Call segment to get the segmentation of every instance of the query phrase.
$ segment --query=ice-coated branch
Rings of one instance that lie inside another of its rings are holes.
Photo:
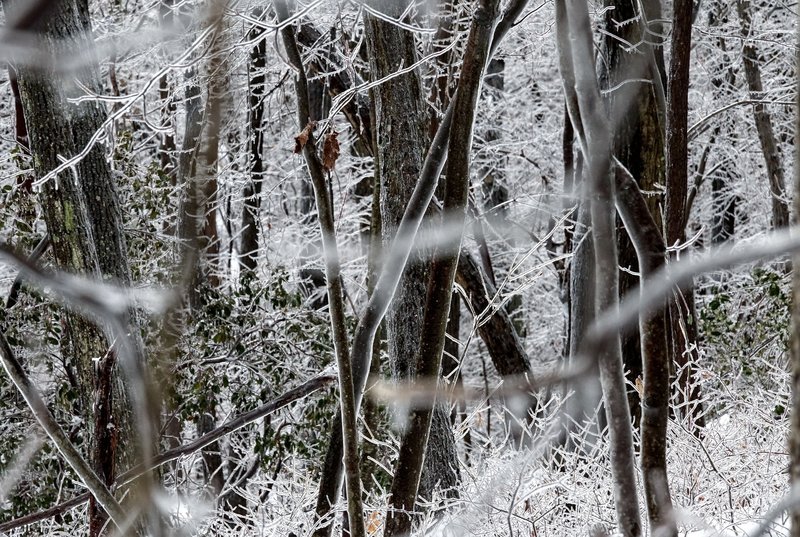
[[[139,465],[123,473],[117,478],[116,487],[118,488],[129,483],[144,472],[198,451],[225,436],[235,432],[259,419],[275,412],[294,402],[306,397],[327,386],[337,379],[331,375],[323,375],[314,378],[290,390],[259,407],[236,417],[188,444],[171,449],[158,455],[153,458],[149,467]],[[88,501],[90,494],[85,493],[45,510],[22,517],[0,524],[0,533],[4,533],[63,513]]]
[[[332,204],[322,162],[317,154],[310,111],[308,83],[304,65],[296,41],[294,28],[287,26],[280,30],[290,63],[297,70],[296,79],[297,107],[299,124],[306,136],[301,148],[311,177],[318,211],[318,219],[322,238],[331,325],[335,355],[338,368],[343,446],[350,533],[354,537],[364,537],[366,533],[358,452],[359,432],[357,423],[358,399],[354,393],[354,377],[345,318],[341,271]],[[275,0],[274,5],[279,21],[289,19],[289,10],[284,0]]]
[[[4,335],[0,332],[0,359],[6,372],[26,402],[37,421],[66,461],[75,472],[97,501],[109,515],[116,525],[122,528],[125,522],[125,513],[108,488],[92,469],[89,463],[84,459],[53,416],[36,388],[31,382],[20,363],[16,358]]]

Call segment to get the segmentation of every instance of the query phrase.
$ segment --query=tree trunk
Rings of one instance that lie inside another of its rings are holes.
[[[789,209],[787,200],[783,168],[780,161],[780,152],[773,128],[771,119],[765,103],[761,102],[765,97],[759,64],[758,53],[755,45],[747,41],[750,37],[751,29],[751,7],[750,0],[737,0],[736,5],[741,25],[742,37],[745,41],[743,52],[744,71],[751,99],[756,101],[753,105],[753,111],[756,127],[766,166],[769,183],[773,218],[773,227],[777,229],[787,227],[789,223]]]
[[[207,96],[204,104],[200,86],[194,81],[187,86],[185,106],[186,112],[185,127],[178,167],[178,182],[181,192],[178,210],[177,232],[179,243],[176,256],[180,264],[191,263],[187,294],[187,311],[178,312],[165,323],[179,335],[189,321],[193,311],[198,311],[205,307],[203,289],[204,284],[215,288],[220,283],[214,270],[218,249],[218,239],[216,231],[216,196],[222,101],[226,88],[224,65],[220,52],[222,35],[219,14],[214,14],[208,21],[213,30],[205,72],[207,83]],[[216,501],[219,497],[225,479],[219,445],[215,443],[202,449],[206,477],[210,479]],[[216,403],[213,393],[207,393],[205,399],[210,403],[196,415],[200,435],[216,426]],[[186,76],[196,77],[196,70],[190,69]]]
[[[654,34],[645,33],[644,28],[648,21],[658,21],[661,15],[660,0],[605,0],[606,12],[606,35],[603,44],[607,60],[603,65],[601,80],[604,88],[612,89],[608,99],[611,121],[616,127],[614,134],[613,153],[631,173],[641,190],[648,193],[658,191],[657,185],[664,185],[664,135],[663,112],[660,107],[658,88],[663,88],[663,61],[658,58],[651,43],[659,29],[654,22],[648,26]],[[627,269],[620,272],[619,283],[621,297],[637,287],[638,282],[634,274],[639,270],[635,250],[626,232],[622,228],[617,235],[620,266]],[[642,376],[642,353],[638,328],[622,334],[622,350],[629,386]],[[637,427],[641,416],[641,409],[638,392],[630,387],[627,392],[634,422]],[[660,205],[663,201],[660,195],[648,195],[647,202],[655,222],[661,223]],[[635,43],[639,46],[631,52],[624,43]],[[646,80],[650,82],[622,83],[630,79]],[[643,14],[638,6],[646,9]]]
[[[240,249],[240,263],[247,271],[254,271],[257,266],[259,248],[258,231],[260,200],[264,172],[263,149],[264,138],[263,119],[265,110],[266,76],[266,51],[267,39],[264,35],[252,49],[250,53],[248,68],[249,75],[248,116],[249,133],[248,142],[250,169],[250,178],[243,191],[244,203],[242,214]],[[254,27],[250,32],[250,39],[258,38],[262,29]],[[262,12],[258,9],[252,16],[260,17]]]
[[[684,243],[689,208],[688,167],[688,100],[692,26],[695,6],[691,0],[681,0],[673,6],[673,30],[671,40],[671,57],[667,85],[668,97],[666,115],[666,185],[665,214],[666,246]],[[697,349],[697,330],[693,283],[675,291],[675,299],[669,301],[669,342],[672,353],[672,360],[677,369],[678,384],[677,391],[678,406],[685,416],[691,416],[690,430],[698,434],[704,423],[701,395],[694,371],[698,358]],[[670,260],[677,260],[677,255],[672,255]],[[671,532],[677,531],[670,527]]]
[[[800,269],[800,255],[794,254],[793,261],[794,270],[792,280],[791,331],[790,339],[789,358],[792,376],[791,409],[789,440],[789,478],[793,495],[800,489]],[[795,136],[794,181],[795,195],[793,205],[795,226],[800,220],[800,197],[796,194],[800,192],[800,112],[800,81],[800,69],[797,70],[795,83],[796,99],[795,103],[796,109],[794,127]],[[791,520],[790,531],[791,537],[800,537],[800,505],[795,501],[789,511]],[[800,26],[798,26],[797,40],[795,44],[795,60],[800,66]]]
[[[524,424],[530,424],[530,419],[537,411],[537,397],[531,393],[522,379],[526,376],[531,380],[533,376],[529,358],[517,333],[510,315],[504,307],[491,305],[489,300],[495,297],[497,293],[494,285],[481,269],[478,263],[469,251],[462,248],[455,277],[457,282],[464,290],[469,301],[471,311],[479,314],[477,330],[479,335],[484,342],[497,372],[503,377],[516,377],[518,394],[507,398],[505,406],[510,415],[508,420],[512,438],[518,447],[530,445],[532,431],[525,430]]]
[[[591,213],[588,201],[585,197],[581,196],[576,212],[573,240],[574,249],[570,267],[570,277],[568,283],[570,296],[569,309],[569,336],[568,345],[570,361],[578,360],[582,349],[582,343],[595,317],[595,265],[593,240],[591,233]],[[565,412],[568,418],[563,445],[569,451],[588,455],[593,452],[606,425],[604,413],[598,414],[602,397],[599,369],[596,363],[591,366],[592,373],[577,386],[569,384],[565,387],[569,395]],[[574,362],[572,367],[579,367],[582,365]]]
[[[670,355],[668,341],[668,303],[666,299],[654,312],[640,315],[639,323],[643,364],[641,438],[641,463],[650,529],[652,534],[677,537],[677,529],[672,513],[672,504],[668,485],[666,453],[667,445],[667,424],[669,416],[670,382]],[[634,180],[619,166],[616,171],[617,208],[635,247],[641,272],[639,285],[641,293],[645,293],[649,284],[666,262],[666,249],[661,232],[650,214],[645,201]]]
[[[384,245],[388,245],[394,236],[420,174],[427,146],[426,126],[427,114],[419,72],[412,71],[391,79],[375,89],[376,129],[381,198],[380,203]],[[410,259],[402,277],[386,319],[386,325],[389,357],[396,379],[409,379],[416,367],[413,361],[422,333],[428,274],[427,263],[419,254]],[[418,61],[413,33],[371,15],[365,22],[366,41],[371,71],[375,79],[384,77]],[[451,492],[458,482],[457,459],[452,431],[449,426],[448,411],[445,405],[437,404],[435,411],[438,415],[431,433],[431,446],[436,445],[445,451],[436,455],[449,462],[439,465],[433,465],[434,457],[429,457],[423,472],[420,495],[429,499],[436,488]],[[402,12],[402,5],[395,3],[390,4],[380,3],[375,9],[388,10],[387,15],[398,18]]]
[[[295,37],[295,29],[287,24],[280,31],[291,65],[296,71],[295,85],[297,96],[297,113],[298,123],[308,135],[301,149],[313,184],[323,249],[333,344],[338,371],[343,457],[347,498],[349,531],[353,537],[362,537],[366,535],[358,448],[359,440],[357,417],[360,400],[355,390],[354,370],[344,311],[343,287],[334,219],[332,197],[329,189],[330,171],[326,182],[324,165],[318,157],[311,116],[309,83]],[[274,2],[279,21],[287,21],[290,17],[286,2]]]
[[[43,184],[41,202],[57,263],[61,269],[88,276],[111,278],[121,285],[130,285],[130,275],[119,198],[102,146],[95,144],[76,166],[77,182],[72,172],[63,173]],[[129,393],[117,371],[117,350],[110,351],[101,330],[75,314],[65,313],[66,339],[63,347],[67,361],[72,363],[78,373],[81,407],[93,430],[88,435],[92,449],[92,464],[105,483],[112,483],[118,468],[123,470],[132,464],[137,443],[133,438]],[[60,165],[59,156],[71,157],[85,147],[107,117],[102,105],[91,101],[75,106],[67,104],[66,99],[82,93],[72,82],[59,81],[57,74],[50,70],[20,64],[17,69],[20,94],[27,130],[30,136],[36,174],[39,178]],[[45,37],[50,51],[55,54],[77,54],[85,60],[77,75],[83,84],[95,91],[100,89],[97,60],[93,55],[87,6],[80,3],[61,2],[50,16],[34,24],[34,29]],[[138,329],[132,326],[129,336],[135,356],[122,358],[133,360],[130,371],[143,374],[144,352]],[[97,535],[105,520],[105,515],[93,501],[90,505],[90,534]],[[99,360],[98,375],[93,374],[93,359]]]
[[[470,185],[470,157],[475,113],[481,82],[489,56],[490,45],[496,20],[499,15],[499,0],[481,0],[476,8],[465,50],[458,88],[454,103],[454,117],[449,140],[443,218],[453,219],[459,218],[463,226]],[[448,417],[435,416],[440,405],[412,409],[408,428],[403,437],[393,481],[384,537],[392,537],[409,534],[412,526],[410,510],[414,509],[423,466],[432,460],[441,465],[455,464],[457,460],[446,451],[450,446],[441,445],[435,436],[428,433],[437,420],[446,420],[442,426],[450,433]],[[437,379],[441,371],[441,359],[444,347],[448,313],[462,238],[460,234],[453,242],[437,246],[432,265],[422,331],[415,365],[417,378]]]
[[[614,217],[614,186],[611,180],[611,164],[612,146],[611,133],[604,115],[597,79],[593,67],[593,43],[587,3],[581,0],[556,1],[556,27],[562,75],[570,114],[576,132],[580,134],[582,151],[588,158],[587,193],[591,193],[592,238],[595,252],[595,313],[613,312],[618,309],[617,262]],[[614,481],[614,494],[619,530],[625,537],[638,537],[642,531],[637,501],[630,501],[637,496],[630,411],[625,393],[625,382],[619,333],[604,334],[604,343],[599,349],[585,349],[584,352],[597,353],[609,431],[611,468]]]

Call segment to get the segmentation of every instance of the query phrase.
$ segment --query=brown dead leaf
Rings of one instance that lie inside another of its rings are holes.
[[[304,147],[308,141],[313,131],[316,126],[316,122],[310,121],[305,127],[295,138],[295,144],[294,153],[297,154],[301,153]]]
[[[331,130],[325,138],[323,146],[323,166],[326,171],[331,171],[334,167],[337,160],[340,154],[340,146],[337,138],[339,134],[335,131]]]
[[[638,393],[640,397],[643,397],[644,389],[644,384],[643,380],[641,376],[640,376],[635,379],[635,388]]]
[[[367,522],[367,527],[366,529],[369,535],[376,535],[381,527],[382,526],[382,522],[380,514],[376,511],[370,512]]]

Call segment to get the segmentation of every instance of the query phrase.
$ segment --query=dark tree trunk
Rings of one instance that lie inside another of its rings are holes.
[[[648,515],[652,534],[677,537],[677,530],[672,513],[672,505],[667,476],[667,424],[669,416],[670,382],[670,355],[668,341],[668,301],[663,301],[661,307],[652,313],[640,315],[639,324],[643,362],[641,438],[641,462]],[[645,201],[634,180],[625,171],[618,167],[616,171],[617,208],[635,247],[640,267],[640,292],[645,293],[649,284],[666,262],[666,247],[660,230],[650,214]],[[689,1],[689,14],[692,5]]]
[[[723,244],[734,237],[736,222],[736,211],[739,200],[738,196],[730,191],[733,183],[733,177],[724,170],[719,170],[712,180],[712,204],[713,210],[711,232],[711,240],[712,244],[717,245]]]
[[[570,117],[580,138],[582,151],[587,156],[586,193],[591,196],[591,217],[595,264],[595,313],[614,312],[618,307],[618,263],[615,227],[614,194],[611,133],[607,120],[603,112],[599,86],[593,67],[593,48],[592,29],[586,2],[556,1],[556,33],[561,73]],[[630,500],[637,497],[632,433],[630,423],[631,416],[625,391],[624,369],[618,329],[602,334],[602,344],[595,348],[582,350],[589,355],[597,355],[609,434],[611,469],[614,482],[614,495],[619,531],[627,537],[638,537],[642,532],[638,504]]]
[[[583,339],[594,318],[595,290],[593,241],[590,234],[591,224],[591,213],[584,193],[583,156],[579,149],[575,150],[576,133],[569,111],[569,103],[565,102],[562,144],[564,167],[564,181],[565,209],[572,214],[572,226],[565,229],[564,252],[573,254],[561,277],[562,294],[566,309],[565,355],[571,361],[578,357]],[[565,428],[558,444],[568,451],[578,451],[586,455],[592,452],[598,441],[600,432],[605,426],[604,414],[597,412],[601,405],[602,392],[599,380],[599,370],[596,364],[592,364],[592,374],[583,379],[579,386],[572,386],[570,382],[564,385],[565,393],[568,397],[565,412],[567,419],[564,424]]]
[[[243,191],[244,203],[242,214],[240,253],[240,261],[243,267],[249,271],[254,271],[257,266],[259,247],[258,237],[260,200],[264,172],[263,147],[264,140],[263,119],[265,110],[266,76],[266,52],[267,40],[265,35],[257,43],[250,52],[248,69],[249,73],[249,97],[248,119],[249,129],[248,146],[250,169],[250,178]],[[262,31],[258,28],[253,28],[250,32],[250,39],[257,39]],[[261,13],[258,9],[253,15],[260,18]]]
[[[582,342],[587,335],[589,327],[595,319],[595,267],[593,239],[591,233],[591,214],[588,202],[585,199],[579,203],[575,212],[576,216],[573,239],[574,249],[570,267],[570,275],[568,283],[570,296],[569,311],[569,337],[568,344],[570,360],[575,361],[582,349]],[[568,420],[565,431],[566,437],[562,445],[569,451],[575,451],[587,455],[592,453],[606,424],[604,414],[601,410],[602,391],[599,380],[600,376],[599,369],[596,363],[591,366],[592,373],[577,386],[566,385],[569,395],[566,410]],[[583,364],[573,363],[573,367],[579,367]]]
[[[712,178],[712,204],[711,243],[717,245],[721,244],[734,237],[737,209],[739,198],[733,189],[736,179],[735,163],[723,162]],[[717,66],[716,72],[720,73],[711,80],[715,100],[723,102],[730,98],[730,94],[735,88],[736,76],[731,62],[726,61]],[[727,22],[727,10],[730,6],[726,2],[714,1],[709,7],[709,26],[714,27],[719,26]],[[712,149],[724,131],[724,137],[736,136],[736,132],[729,132],[729,127],[716,124],[708,143]],[[727,56],[727,47],[724,37],[718,37],[714,40],[718,48]],[[684,219],[688,221],[688,213]]]
[[[757,101],[752,105],[755,123],[766,166],[770,189],[773,220],[773,227],[777,229],[787,227],[789,223],[789,212],[783,168],[780,162],[781,158],[771,119],[765,103],[761,102],[765,96],[759,64],[758,51],[753,43],[746,41],[750,38],[751,28],[751,5],[750,0],[737,0],[736,4],[741,26],[741,31],[745,44],[743,50],[743,58],[745,75],[751,99]]]
[[[454,104],[454,116],[449,141],[443,217],[464,219],[466,210],[470,185],[470,154],[475,113],[481,81],[488,59],[495,21],[499,15],[499,0],[481,0],[476,8],[465,50],[458,88]],[[448,416],[437,415],[441,405],[412,409],[408,428],[403,437],[391,489],[390,503],[386,522],[385,537],[394,537],[410,533],[412,527],[410,510],[414,509],[424,464],[430,468],[431,462],[442,466],[457,464],[456,457],[447,452],[452,448],[452,437],[437,439],[435,435],[429,434],[441,419],[445,422],[438,425],[450,433]],[[441,371],[441,359],[444,347],[447,321],[460,248],[461,235],[453,243],[438,246],[432,265],[422,330],[415,362],[417,378],[437,379]],[[450,446],[441,444],[440,440],[449,440]],[[455,474],[458,469],[454,467],[450,471]]]
[[[16,71],[13,66],[8,65],[8,76],[14,102],[15,114],[15,119],[14,123],[15,129],[15,139],[20,146],[25,150],[29,150],[29,144],[28,135],[23,108],[22,100],[20,95]],[[30,183],[26,189],[30,192]]]
[[[793,273],[792,280],[791,330],[789,356],[792,378],[790,431],[789,436],[789,480],[794,491],[800,484],[800,270],[795,269]],[[795,131],[794,188],[796,193],[800,192],[800,113],[796,113],[794,124]],[[791,537],[800,537],[800,504],[795,502],[789,512],[791,520]],[[795,193],[793,207],[793,222],[796,226],[800,218],[800,197]],[[800,68],[796,74],[795,86],[796,98],[795,102],[796,110],[800,110]],[[795,60],[800,66],[800,32],[795,45]],[[793,259],[793,267],[800,267],[800,255],[796,254]]]
[[[607,59],[603,64],[602,84],[606,88],[613,88],[608,101],[612,124],[618,125],[614,135],[613,153],[632,174],[643,192],[657,192],[657,184],[664,184],[664,125],[658,88],[663,88],[664,82],[663,61],[649,44],[657,34],[658,28],[651,28],[656,34],[645,34],[642,29],[646,21],[658,21],[661,15],[660,0],[605,0],[604,5],[611,8],[606,13],[606,29],[609,33],[604,40],[604,48]],[[629,272],[638,272],[636,253],[626,232],[620,228],[618,235],[619,264],[630,271],[620,271],[619,283],[620,295],[623,296],[638,285],[637,278]],[[642,377],[642,359],[638,329],[624,334],[622,340],[623,358],[629,384]],[[638,393],[633,389],[628,389],[629,404],[636,426],[640,421],[641,409]],[[648,195],[647,202],[653,217],[659,224],[662,220],[659,207],[663,201],[658,195]],[[639,43],[638,51],[628,51],[623,43]],[[652,83],[622,83],[630,79],[645,79]],[[640,13],[639,6],[644,6],[646,13]]]
[[[224,487],[225,479],[219,442],[214,442],[202,450],[203,470],[205,482],[211,486],[211,497],[212,501],[216,501],[220,496]],[[204,410],[198,418],[197,431],[199,436],[209,433],[215,429],[217,422],[215,414],[216,408],[216,402],[211,397]]]
[[[462,248],[455,277],[457,283],[463,288],[468,298],[471,310],[481,315],[478,331],[479,335],[484,342],[497,372],[502,376],[515,377],[519,394],[511,398],[506,407],[513,414],[509,416],[512,436],[518,446],[527,445],[531,439],[528,432],[522,426],[537,410],[537,398],[527,390],[523,377],[528,376],[531,380],[533,376],[529,358],[520,339],[517,334],[510,316],[505,308],[492,306],[488,301],[496,295],[495,287],[468,250]],[[523,415],[513,415],[515,407],[521,409]],[[521,398],[525,401],[521,404]]]
[[[681,0],[673,5],[673,30],[671,40],[671,57],[667,85],[668,97],[666,115],[666,226],[666,246],[685,242],[685,229],[688,218],[689,189],[688,184],[688,99],[692,25],[694,14],[694,6],[692,0]],[[695,378],[694,369],[698,358],[696,348],[697,338],[696,315],[694,308],[693,283],[676,292],[676,298],[669,302],[670,347],[672,351],[672,361],[678,369],[678,403],[687,415],[692,416],[691,429],[696,432],[695,427],[703,427],[701,395]],[[648,500],[649,509],[657,509],[652,500]],[[660,518],[657,512],[654,520]],[[666,477],[662,478],[666,487]],[[676,532],[671,526],[669,531]]]
[[[367,441],[363,443],[361,463],[363,476],[371,476],[383,471],[379,464],[373,461],[379,461],[381,456],[379,442],[386,441],[386,433],[381,429],[385,416],[384,411],[376,401],[369,398],[363,402],[365,429],[364,435]],[[367,258],[368,265],[367,284],[368,292],[371,297],[375,289],[382,265],[381,258],[383,250],[382,245],[382,226],[380,204],[380,181],[376,173],[372,178],[370,215]],[[379,329],[376,333],[373,343],[370,369],[374,378],[379,379],[383,377],[383,372],[381,366],[381,352],[384,345],[384,329]],[[370,128],[368,132],[373,135],[369,142],[370,153],[377,153],[374,149],[377,142],[374,138],[374,129]],[[370,99],[370,111],[369,124],[373,125],[375,120],[374,107],[374,100]],[[370,492],[375,484],[375,479],[366,479],[364,485],[365,491]]]
[[[57,264],[62,270],[97,278],[110,278],[123,285],[131,283],[118,194],[102,147],[96,144],[76,167],[77,179],[69,170],[43,184],[40,198],[44,216]],[[66,337],[62,346],[66,360],[77,372],[80,405],[93,430],[87,435],[92,449],[90,458],[101,479],[111,483],[118,468],[124,469],[132,463],[136,445],[131,432],[131,417],[128,393],[116,371],[116,352],[110,350],[101,330],[75,314],[65,313]],[[41,178],[60,165],[59,156],[72,156],[85,147],[107,117],[102,105],[89,101],[75,106],[68,104],[66,99],[81,94],[79,89],[72,81],[63,80],[52,70],[20,64],[17,68],[19,94],[37,177]],[[91,41],[91,27],[86,3],[60,2],[48,16],[34,23],[32,29],[45,37],[47,50],[55,54],[78,54],[84,61],[76,76],[90,89],[99,90],[99,77]],[[134,358],[141,373],[144,357],[138,329],[133,328],[130,333]],[[90,506],[90,532],[96,536],[106,516],[93,501]],[[93,374],[92,357],[101,357],[100,375]]]
[[[421,171],[427,145],[426,127],[427,113],[419,73],[413,71],[394,78],[375,89],[378,175],[380,179],[382,232],[386,246],[393,238]],[[396,378],[409,379],[415,370],[413,358],[416,354],[423,327],[422,323],[426,299],[427,263],[418,255],[411,258],[402,278],[387,316],[386,325],[389,356]],[[365,22],[366,41],[372,76],[382,78],[418,61],[413,33],[371,15]],[[458,481],[457,458],[453,436],[449,424],[449,412],[445,405],[439,404],[435,407],[436,418],[431,433],[430,450],[435,446],[441,450],[436,456],[430,456],[423,472],[419,495],[430,498],[434,490],[454,491]],[[399,16],[403,12],[401,4],[378,4],[376,8],[382,10],[389,9],[388,16]],[[437,457],[447,464],[433,464]]]

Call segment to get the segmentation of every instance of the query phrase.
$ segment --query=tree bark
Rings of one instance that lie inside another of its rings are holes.
[[[495,286],[481,269],[474,257],[468,250],[462,248],[459,258],[455,280],[464,290],[468,298],[471,310],[478,314],[476,320],[478,334],[484,342],[497,372],[502,376],[515,377],[519,382],[515,387],[518,394],[506,399],[506,409],[511,413],[509,417],[512,438],[518,447],[530,444],[532,432],[525,429],[521,424],[530,422],[530,418],[537,410],[537,398],[525,385],[521,380],[527,376],[532,379],[533,375],[529,358],[517,333],[508,311],[502,306],[497,307],[492,305],[489,300],[497,296],[497,292]]]
[[[259,250],[258,229],[260,202],[264,171],[263,148],[264,141],[263,120],[265,111],[266,77],[266,51],[267,39],[264,35],[250,51],[248,70],[249,77],[248,114],[249,135],[247,144],[249,154],[250,176],[243,193],[244,203],[242,214],[240,249],[240,264],[249,272],[256,270]],[[250,39],[258,38],[262,29],[254,27],[250,32]],[[261,12],[258,9],[254,16],[260,16]]]
[[[573,252],[570,268],[569,293],[569,338],[568,343],[570,360],[575,361],[581,354],[584,339],[595,317],[595,256],[591,228],[591,213],[583,165],[587,152],[586,141],[575,84],[575,77],[567,9],[563,2],[556,2],[556,41],[560,73],[565,94],[565,120],[571,124],[570,134],[578,141],[579,151],[573,177],[568,175],[564,179],[571,179],[573,196],[577,205],[575,209],[575,224],[571,239]],[[596,364],[591,366],[598,380],[592,378],[584,380],[569,393],[573,386],[568,382],[564,391],[570,395],[565,411],[564,429],[559,443],[572,452],[578,450],[590,454],[604,426],[603,415],[596,415],[602,398],[602,388],[599,382],[599,368]],[[578,439],[576,431],[584,437]]]
[[[362,537],[366,535],[358,450],[359,434],[357,423],[358,402],[354,387],[353,367],[350,356],[350,348],[345,321],[342,282],[332,203],[322,164],[317,156],[309,103],[309,88],[304,66],[297,45],[294,28],[288,24],[280,31],[291,64],[296,70],[297,114],[299,125],[308,130],[308,137],[301,149],[311,176],[317,206],[325,263],[325,267],[334,349],[339,375],[340,406],[348,511],[349,533],[354,537]],[[286,21],[289,17],[288,7],[283,0],[275,0],[274,5],[279,21]]]
[[[130,285],[130,274],[118,193],[102,147],[95,144],[76,166],[77,182],[71,171],[43,184],[41,202],[57,263],[61,269],[90,276],[112,278],[122,285]],[[92,429],[89,434],[93,466],[105,483],[112,483],[116,470],[132,464],[137,443],[133,433],[129,392],[117,372],[117,350],[110,350],[100,329],[78,315],[66,313],[67,336],[63,349],[67,360],[74,363],[79,378],[81,407]],[[21,64],[17,67],[20,94],[36,175],[40,178],[59,165],[59,156],[72,157],[86,146],[107,117],[103,106],[90,100],[72,107],[65,99],[82,93],[73,82],[60,81],[55,71]],[[88,8],[79,2],[60,2],[47,19],[41,19],[31,27],[42,37],[47,49],[54,54],[77,54],[84,60],[76,75],[91,90],[98,91],[100,87],[97,60],[94,56]],[[144,352],[138,329],[128,317],[129,337],[134,356],[122,358],[132,362],[129,370],[143,377]],[[90,534],[97,535],[105,520],[105,515],[93,501],[90,506]],[[92,359],[98,359],[98,376],[93,371]]]
[[[377,156],[379,169],[377,175],[380,179],[380,206],[384,244],[388,245],[395,235],[421,171],[427,145],[426,126],[427,114],[419,72],[412,71],[391,79],[374,90],[376,116]],[[386,318],[386,327],[389,359],[396,379],[409,379],[415,371],[414,357],[424,328],[423,319],[426,297],[426,285],[429,275],[428,264],[421,254],[415,254],[409,262],[403,274]],[[418,61],[414,34],[374,16],[367,16],[365,23],[365,35],[372,76],[376,78],[384,77]],[[436,427],[431,433],[433,444],[444,450],[439,456],[450,460],[445,464],[433,465],[434,457],[429,457],[423,473],[421,495],[429,499],[436,488],[446,491],[453,491],[458,482],[457,459],[452,431],[449,426],[449,410],[441,403],[434,409],[437,414]],[[375,7],[391,17],[400,17],[404,7],[399,3],[378,3]]]
[[[677,527],[672,516],[672,504],[668,485],[666,452],[667,444],[667,424],[669,416],[670,381],[670,356],[668,342],[668,304],[665,300],[653,313],[640,313],[639,326],[643,363],[641,438],[641,462],[646,500],[651,533],[677,537]],[[633,178],[620,166],[616,166],[617,208],[637,252],[640,270],[640,292],[646,292],[649,283],[666,264],[666,247],[659,228],[650,214],[645,201]]]
[[[663,60],[656,55],[652,43],[661,25],[648,21],[658,21],[661,16],[660,0],[605,0],[606,12],[606,35],[603,44],[607,60],[603,65],[601,81],[604,88],[611,91],[608,97],[611,123],[616,127],[614,131],[613,153],[632,174],[643,192],[658,192],[658,185],[664,185],[664,128],[659,89],[663,89]],[[620,267],[630,269],[619,272],[620,297],[638,287],[638,280],[630,273],[638,270],[636,252],[627,233],[622,228],[617,235]],[[627,381],[632,384],[642,376],[642,353],[638,328],[622,335],[623,362],[627,371]],[[627,392],[634,422],[638,427],[641,408],[638,393],[630,387]],[[660,207],[662,200],[659,195],[648,195],[647,202],[654,219],[660,223],[662,219]],[[634,50],[629,50],[625,43],[638,44]],[[630,79],[648,81],[627,83]]]
[[[737,0],[736,5],[741,25],[742,37],[745,41],[743,52],[743,59],[745,75],[750,94],[750,98],[757,101],[753,105],[753,113],[760,144],[764,157],[769,181],[773,220],[773,228],[777,229],[789,226],[789,209],[787,200],[783,168],[780,161],[780,153],[769,113],[764,102],[759,102],[764,99],[764,89],[760,69],[757,48],[749,41],[751,30],[751,5],[750,0]]]
[[[666,188],[665,211],[666,246],[675,245],[685,241],[685,227],[688,220],[689,201],[688,178],[688,99],[691,50],[691,37],[694,7],[692,0],[679,0],[673,7],[673,29],[671,39],[671,60],[669,68],[667,86],[668,95],[666,117]],[[677,394],[679,406],[688,415],[692,417],[690,428],[697,433],[704,425],[703,411],[700,391],[693,371],[698,358],[696,348],[697,338],[696,315],[694,308],[693,284],[681,289],[676,289],[676,299],[669,301],[670,341],[674,362],[678,369],[678,385]],[[677,260],[677,255],[672,255],[671,260]]]
[[[617,263],[614,216],[614,186],[610,176],[612,143],[610,131],[602,112],[602,105],[597,79],[593,69],[592,36],[587,3],[583,0],[568,0],[567,5],[562,0],[556,2],[557,32],[562,35],[567,32],[569,37],[572,73],[565,78],[565,91],[575,94],[567,99],[577,103],[581,126],[575,130],[586,135],[581,144],[588,161],[588,186],[591,193],[592,236],[595,251],[596,313],[613,312],[618,309]],[[597,351],[609,430],[612,472],[615,488],[615,501],[620,533],[627,537],[638,537],[642,530],[637,502],[631,501],[637,494],[630,413],[625,395],[625,382],[619,336],[617,332]],[[574,85],[570,88],[566,83],[574,80]],[[568,21],[568,27],[564,27],[563,22]]]
[[[411,253],[414,238],[432,199],[444,165],[453,117],[453,104],[444,115],[429,148],[419,177],[402,219],[398,227],[396,236],[389,248],[374,290],[356,327],[352,348],[355,398],[357,409],[360,404],[369,373],[375,336],[384,318]],[[329,507],[335,503],[341,483],[342,441],[337,436],[341,431],[341,424],[335,420],[320,482],[316,511],[318,520],[326,515]],[[520,15],[527,4],[527,0],[513,0],[509,5],[496,29],[490,50],[492,54]],[[315,536],[325,536],[330,534],[330,523],[319,523]]]
[[[470,185],[470,156],[475,113],[482,79],[490,54],[490,46],[496,21],[499,15],[499,0],[481,0],[475,11],[464,55],[454,106],[454,119],[449,143],[443,218],[464,220]],[[416,379],[439,378],[452,290],[460,249],[461,235],[450,244],[439,245],[432,266],[419,350],[416,356]],[[421,474],[425,458],[431,424],[436,406],[412,409],[408,429],[403,438],[392,484],[389,508],[384,536],[393,537],[410,533],[412,519],[409,511],[414,508]],[[430,452],[441,456],[441,449],[435,449]]]
[[[790,429],[789,434],[789,479],[792,492],[795,496],[800,488],[800,269],[800,254],[795,254],[793,258],[792,293],[789,359],[792,379]],[[800,113],[795,112],[794,121],[794,143],[795,147],[794,168],[794,185],[795,193],[793,205],[793,224],[797,225],[800,220],[800,197],[796,194],[800,192]],[[800,537],[800,503],[795,501],[789,511],[791,520],[790,531],[790,537]],[[796,95],[795,100],[796,111],[800,111],[800,69],[797,68],[795,84]],[[795,64],[800,68],[800,24],[797,31],[795,47]]]

